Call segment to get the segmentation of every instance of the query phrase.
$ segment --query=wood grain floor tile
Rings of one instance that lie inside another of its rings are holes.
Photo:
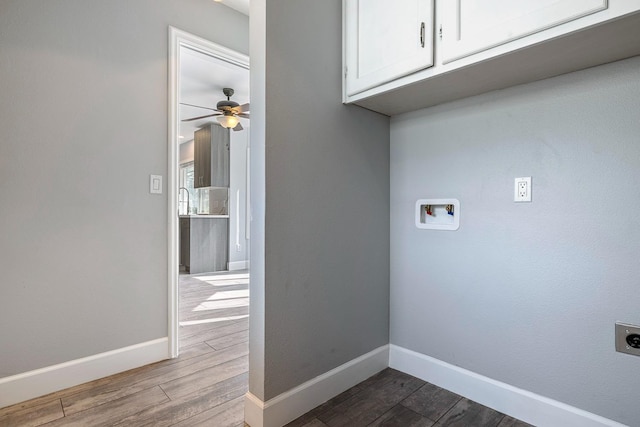
[[[435,422],[439,419],[457,403],[462,397],[432,384],[427,383],[400,403],[402,405],[423,416]]]
[[[180,311],[179,314],[183,328],[185,323],[194,322],[206,323],[212,326],[226,322],[232,322],[243,319],[247,320],[249,313],[249,306],[242,306],[240,307],[231,307],[222,309],[218,309],[195,311],[190,310],[188,311]]]
[[[229,325],[220,328],[210,329],[189,330],[181,327],[180,344],[182,346],[188,346],[202,342],[204,342],[215,339],[221,336],[229,335],[230,334],[248,330],[248,321],[246,322],[235,322]]]
[[[463,398],[438,421],[437,425],[445,427],[466,427],[470,426],[479,427],[494,427],[498,426],[505,414],[503,414],[473,401]]]
[[[315,418],[302,426],[304,427],[328,427],[328,426],[316,418]]]
[[[215,349],[219,350],[227,348],[238,343],[248,342],[249,336],[249,331],[245,330],[224,336],[218,337],[211,340],[206,341],[206,344]]]
[[[192,394],[149,407],[137,413],[122,419],[113,425],[120,427],[138,426],[157,427],[165,427],[179,425],[196,425],[218,415],[222,417],[237,413],[229,408],[228,402],[242,400],[248,388],[248,374],[244,373],[235,377],[219,382],[203,391]],[[228,424],[210,424],[211,426],[228,427],[242,422],[244,418],[242,417],[234,419],[230,416]]]
[[[237,298],[249,298],[249,288],[248,284],[241,285],[239,284],[235,284],[227,286],[213,286],[206,284],[202,289],[195,291],[187,291],[183,290],[181,293],[181,309],[187,309],[192,310],[204,302],[208,301],[223,300],[229,300]]]
[[[194,393],[204,390],[217,383],[241,374],[248,371],[248,350],[245,355],[229,361],[197,372],[174,380],[163,383],[161,386],[165,393],[173,400]]]
[[[225,286],[208,286],[203,289],[195,291],[183,291],[181,294],[181,298],[182,308],[191,309],[195,308],[203,301],[226,297],[231,298],[240,296],[245,297],[249,296],[248,284],[232,284]]]
[[[532,427],[489,408],[463,398],[456,394],[392,369],[386,369],[373,376],[289,423],[286,427],[369,427],[495,427]],[[393,400],[393,395],[406,397]]]
[[[203,342],[186,347],[181,347],[179,350],[179,357],[171,359],[166,360],[159,363],[165,366],[174,364],[179,363],[192,358],[206,354],[211,354],[215,349]]]
[[[296,419],[286,425],[286,427],[302,427],[314,419],[320,414],[325,414],[325,417],[332,416],[328,413],[340,404],[346,401],[368,387],[376,386],[384,380],[389,374],[388,370],[384,370],[364,381],[350,388],[344,392],[336,396],[328,401]]]
[[[249,307],[249,298],[233,298],[231,299],[208,300],[200,302],[196,308],[194,308],[194,311],[206,311],[208,312],[217,311],[219,312],[224,309],[232,308]]]
[[[499,427],[535,427],[525,422],[524,422],[508,416],[505,416],[498,426]]]
[[[58,419],[64,417],[64,413],[62,409],[62,405],[59,399],[54,399],[50,401],[36,405],[23,407],[18,410],[8,410],[4,411],[0,410],[0,426],[10,426],[33,427],[41,425]]]
[[[327,410],[316,417],[330,427],[351,426],[349,427],[365,426],[372,422],[408,396],[422,386],[425,382],[409,375],[387,368],[371,385],[345,401]]]
[[[92,407],[84,411],[69,415],[47,424],[46,427],[57,427],[61,426],[68,427],[95,427],[112,426],[120,420],[143,410],[144,408],[160,404],[169,400],[165,393],[158,386],[100,405]]]
[[[233,427],[244,424],[244,397],[241,396],[224,403],[209,410],[172,426],[173,427]]]
[[[125,377],[129,377],[130,375],[155,370],[157,364],[150,364],[152,365],[147,365],[127,371],[122,372],[111,376],[102,378],[55,392],[23,402],[17,404],[9,407],[0,409],[0,414],[25,408],[32,408],[56,399],[60,399],[98,387],[111,383]],[[167,361],[159,362],[160,363],[164,363]]]
[[[180,334],[186,334],[187,336],[214,330],[236,324],[243,321],[244,321],[248,327],[248,317],[239,318],[235,319],[223,320],[219,318],[212,318],[207,315],[200,319],[191,320],[183,318],[181,318]]]
[[[305,427],[312,421],[316,419],[316,414],[319,413],[318,408],[315,408],[292,421],[283,427]]]
[[[432,427],[435,423],[435,422],[401,405],[397,405],[370,424],[369,427]]]
[[[62,401],[64,410],[67,415],[82,411],[88,408],[130,395],[149,388],[176,380],[182,377],[187,377],[204,372],[211,368],[248,353],[247,345],[240,345],[190,358],[180,362],[165,366],[161,366],[154,370],[149,370],[139,373],[135,372],[125,378],[121,376],[109,383],[104,384],[70,396],[64,397]]]
[[[369,421],[365,419],[358,419],[359,414],[353,414],[353,417],[350,413],[344,412],[334,412],[329,415],[324,417],[321,421],[325,423],[329,427],[363,427],[369,424]]]

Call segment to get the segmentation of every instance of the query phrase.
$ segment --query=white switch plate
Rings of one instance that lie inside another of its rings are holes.
[[[531,202],[531,189],[532,191],[531,182],[531,177],[521,177],[515,178],[514,191],[514,202]]]
[[[150,175],[150,193],[153,194],[162,194],[162,176],[160,175]]]

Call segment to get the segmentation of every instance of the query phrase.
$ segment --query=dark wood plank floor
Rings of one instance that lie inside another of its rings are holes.
[[[181,352],[180,357],[135,369],[74,387],[0,410],[0,427],[71,426],[179,426],[244,427],[244,396],[248,387],[248,272],[230,272],[211,275],[180,276],[180,330]],[[394,427],[524,427],[528,425],[455,394],[393,369],[387,369],[355,386],[290,423],[286,427],[354,427],[365,426]]]
[[[242,271],[208,275],[180,276],[180,354],[178,358],[153,364],[87,383],[0,410],[0,427],[68,426],[212,426],[229,427],[244,426],[244,396],[248,387],[248,272]]]
[[[529,425],[453,393],[396,370],[388,368],[321,405],[290,423],[286,427],[445,427],[525,427]]]

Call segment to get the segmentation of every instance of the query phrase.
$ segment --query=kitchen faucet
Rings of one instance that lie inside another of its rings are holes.
[[[187,194],[187,208],[186,215],[189,215],[190,213],[190,194],[188,189],[184,187],[179,187],[179,193],[181,190],[185,190]]]

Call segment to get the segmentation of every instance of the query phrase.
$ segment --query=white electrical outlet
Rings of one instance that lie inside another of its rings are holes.
[[[521,177],[515,178],[514,195],[514,202],[531,202],[531,177]]]

